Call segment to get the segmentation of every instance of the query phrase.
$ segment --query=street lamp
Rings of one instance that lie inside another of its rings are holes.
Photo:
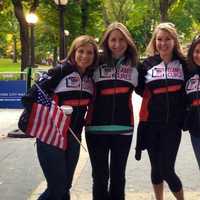
[[[32,67],[36,66],[35,65],[35,56],[34,45],[35,41],[33,40],[35,40],[34,35],[34,26],[37,22],[38,21],[38,17],[33,13],[30,13],[26,15],[26,20],[30,28],[30,34],[29,51],[29,66],[27,72],[27,88],[28,90],[31,86],[31,75]]]
[[[65,39],[64,26],[64,16],[65,6],[67,5],[68,1],[69,0],[55,0],[53,1],[57,4],[55,5],[58,5],[59,10],[59,14],[60,30],[60,43],[59,52],[60,52],[59,54],[60,60],[64,59],[66,56]]]
[[[65,40],[65,47],[66,57],[67,55],[67,48],[68,38],[69,34],[70,34],[68,30],[64,30]]]

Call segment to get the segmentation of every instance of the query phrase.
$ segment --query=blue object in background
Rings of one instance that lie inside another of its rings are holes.
[[[0,108],[23,108],[22,104],[21,103],[21,98],[26,92],[26,80],[1,80],[0,83]]]

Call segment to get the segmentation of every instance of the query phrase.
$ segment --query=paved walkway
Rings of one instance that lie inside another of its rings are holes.
[[[133,159],[134,151],[134,144],[130,153],[127,170],[126,200],[155,200],[150,181],[149,169],[150,169],[147,153],[143,153],[141,162],[138,162]],[[177,171],[183,181],[185,193],[185,200],[200,200],[200,174],[196,164],[192,155],[191,149],[186,140],[188,137],[184,135],[183,143],[180,150],[183,150],[187,145],[187,151],[189,146],[190,153],[184,152],[179,152],[179,156],[177,160]],[[90,163],[87,152],[86,153],[82,148],[81,152],[80,157],[73,182],[72,193],[72,200],[92,200],[91,191],[92,184],[91,175],[91,170]],[[43,181],[33,192],[27,200],[37,200],[39,194],[43,192],[46,187],[45,181]],[[165,183],[165,200],[173,200],[175,199],[169,190]],[[188,156],[192,159],[191,165],[182,165],[188,162],[183,160],[184,153],[188,161]],[[83,140],[84,144],[85,146],[85,141]]]
[[[127,200],[153,200],[155,199],[153,195],[150,180],[150,169],[148,157],[146,153],[143,153],[142,160],[138,162],[134,160],[134,148],[135,144],[133,143],[129,158],[127,170],[127,179],[126,194]],[[200,174],[192,149],[190,141],[189,134],[184,133],[177,159],[177,166],[176,164],[177,171],[181,178],[183,182],[185,193],[185,200],[200,200]],[[82,148],[81,152],[73,183],[72,192],[72,200],[92,200],[91,193],[92,182],[91,177],[91,168],[87,151],[86,153]],[[22,110],[18,109],[0,109],[0,120],[1,124],[0,129],[0,139],[7,137],[8,132],[12,132],[17,129],[17,121],[19,117]],[[33,191],[28,199],[29,200],[36,200],[41,192],[45,189],[46,185],[45,181],[41,182],[37,188],[33,188]],[[166,190],[165,195],[166,196],[165,200],[171,200],[175,199],[169,191],[167,186],[165,185]],[[83,144],[85,145],[85,140],[83,140]],[[136,120],[139,118],[136,116]],[[134,141],[135,143],[135,136]]]
[[[17,125],[18,119],[22,111],[22,109],[0,109],[0,139],[2,139],[6,137],[7,137],[8,133],[18,129]]]

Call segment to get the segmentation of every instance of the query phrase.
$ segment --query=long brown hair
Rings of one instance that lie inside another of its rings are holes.
[[[188,50],[187,59],[188,65],[187,65],[190,70],[196,69],[197,65],[194,61],[193,57],[193,53],[197,45],[200,44],[200,34],[196,36],[193,40]]]
[[[102,47],[103,53],[103,54],[106,60],[108,60],[112,57],[111,52],[109,49],[108,44],[108,39],[112,31],[117,30],[118,30],[122,33],[126,40],[128,44],[128,47],[125,53],[125,57],[126,55],[131,61],[131,63],[134,67],[138,62],[138,55],[136,46],[130,33],[126,27],[126,26],[119,22],[112,22],[107,28],[103,35],[100,44],[101,49]]]

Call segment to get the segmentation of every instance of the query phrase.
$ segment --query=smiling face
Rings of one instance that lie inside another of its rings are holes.
[[[75,52],[75,62],[77,66],[79,71],[82,73],[84,73],[89,66],[92,65],[92,64],[94,60],[95,54],[93,45],[88,43],[88,44],[83,45],[77,48]]]
[[[115,58],[119,58],[119,57],[123,56],[128,47],[128,43],[126,39],[122,33],[120,32],[122,31],[120,31],[116,29],[117,30],[113,30],[110,34],[108,38],[108,46],[111,52],[113,57]]]
[[[157,52],[158,52],[163,60],[165,60],[170,61],[172,57],[173,53],[173,51],[175,44],[174,40],[170,34],[170,33],[164,30],[159,30],[157,34],[155,39],[156,47]]]
[[[194,63],[200,67],[200,43],[198,43],[194,49],[193,54],[193,59]]]

